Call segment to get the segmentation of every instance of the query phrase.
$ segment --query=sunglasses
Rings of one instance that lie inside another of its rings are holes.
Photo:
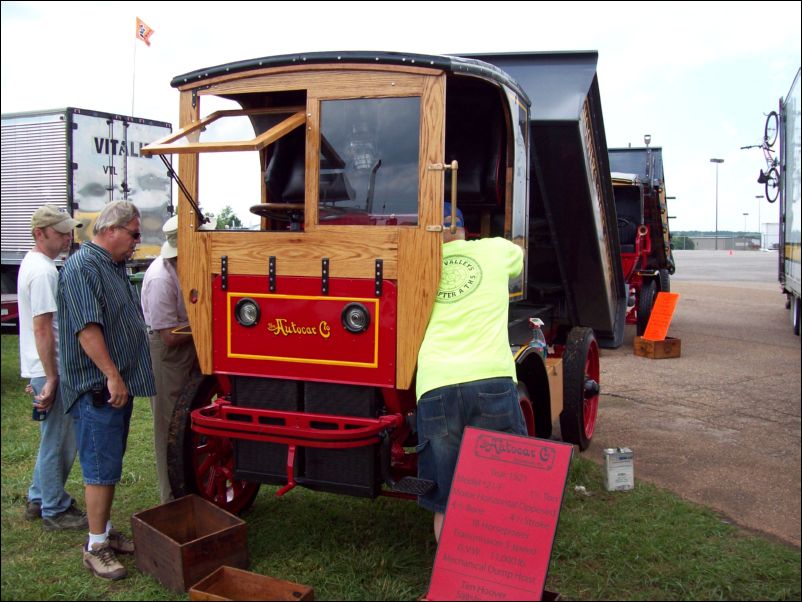
[[[138,231],[133,231],[123,226],[117,226],[120,228],[124,230],[131,236],[133,240],[140,240],[142,234]]]

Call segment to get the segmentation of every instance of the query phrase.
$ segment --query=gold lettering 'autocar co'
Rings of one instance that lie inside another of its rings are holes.
[[[308,335],[319,336],[324,339],[328,339],[331,334],[331,328],[325,320],[321,321],[317,326],[305,326],[296,324],[294,321],[289,321],[285,318],[276,318],[275,322],[268,323],[268,330],[276,335],[290,336],[295,335]]]

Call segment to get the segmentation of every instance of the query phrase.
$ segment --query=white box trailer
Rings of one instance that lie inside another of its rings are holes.
[[[780,100],[780,168],[781,178],[780,211],[779,278],[783,291],[787,296],[794,334],[800,335],[800,299],[802,295],[802,236],[801,232],[802,206],[800,202],[800,168],[802,170],[800,132],[802,125],[800,118],[800,71],[798,70],[787,97]]]
[[[133,259],[133,265],[144,266],[157,255],[164,238],[161,227],[172,213],[172,187],[167,168],[160,159],[140,155],[142,147],[172,132],[171,123],[76,108],[59,109],[2,115],[2,188],[0,192],[2,253],[2,290],[4,301],[4,321],[13,315],[10,295],[16,295],[16,280],[20,262],[33,243],[30,230],[30,219],[36,209],[47,203],[62,207],[85,225],[76,232],[75,244],[92,239],[92,226],[104,205],[113,200],[131,200],[142,213],[142,240]]]

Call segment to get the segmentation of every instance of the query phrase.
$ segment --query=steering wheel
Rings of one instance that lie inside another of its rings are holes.
[[[250,212],[256,215],[273,220],[292,223],[301,223],[302,215],[304,208],[304,203],[261,203],[250,207]]]
[[[632,227],[636,229],[637,225],[634,221],[624,217],[617,217],[617,225],[620,229]]]

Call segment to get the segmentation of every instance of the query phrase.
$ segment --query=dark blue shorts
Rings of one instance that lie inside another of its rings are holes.
[[[84,483],[91,485],[113,485],[120,481],[122,473],[122,462],[126,447],[133,406],[133,398],[121,409],[116,409],[109,405],[101,408],[94,407],[92,403],[92,391],[81,395],[69,411],[74,420],[76,439]]]
[[[522,435],[528,435],[518,398],[517,388],[511,377],[486,379],[442,387],[425,393],[418,402],[416,417],[419,444],[417,448],[419,478],[434,481],[437,485],[425,495],[419,497],[419,504],[430,511],[444,513],[455,470],[464,429],[468,426]]]

